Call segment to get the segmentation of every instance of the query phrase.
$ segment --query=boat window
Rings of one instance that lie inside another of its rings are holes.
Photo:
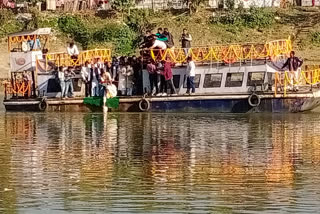
[[[223,74],[206,74],[205,76],[203,88],[208,88],[221,87],[222,75]]]
[[[275,82],[275,73],[274,73],[268,72],[270,73],[267,73],[268,80],[268,84],[273,86]]]
[[[179,88],[180,82],[180,75],[173,75],[173,83],[175,87],[175,88]]]
[[[195,88],[199,88],[200,82],[201,74],[196,74],[194,80],[194,82]],[[184,75],[184,88],[187,88],[187,77],[188,76]]]
[[[243,78],[244,73],[240,73],[240,72],[238,73],[228,73],[227,76],[225,87],[240,87],[242,86]]]
[[[247,86],[263,85],[262,84],[264,83],[264,79],[265,73],[263,72],[249,72],[248,75]]]
[[[55,79],[49,79],[48,82],[47,89],[47,93],[56,93],[61,92],[61,88],[59,82]]]

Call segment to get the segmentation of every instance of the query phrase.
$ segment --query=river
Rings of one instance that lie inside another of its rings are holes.
[[[0,117],[0,213],[22,213],[33,214],[74,212],[79,213],[318,213],[320,208],[320,113],[298,114],[114,114],[54,113],[9,113],[1,112]]]

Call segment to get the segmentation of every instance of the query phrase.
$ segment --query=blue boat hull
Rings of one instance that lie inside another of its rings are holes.
[[[305,98],[275,98],[261,99],[261,102],[259,106],[255,107],[250,106],[247,98],[239,99],[208,99],[186,100],[174,100],[174,98],[167,100],[162,100],[152,99],[149,101],[150,105],[148,110],[145,111],[152,112],[204,112],[227,113],[233,113],[260,112],[299,112],[311,110],[317,107],[320,103],[320,99],[310,98]],[[127,101],[120,101],[120,107],[115,111],[126,112],[138,112],[142,110],[139,107],[139,101],[131,102],[127,99]]]

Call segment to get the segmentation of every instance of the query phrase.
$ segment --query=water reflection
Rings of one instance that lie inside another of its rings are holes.
[[[161,213],[166,212],[175,213],[203,213],[218,212],[258,213],[308,212],[317,211],[319,207],[319,190],[320,136],[319,131],[320,114],[294,114],[282,115],[278,114],[226,115],[156,114],[53,114],[7,113],[0,120],[0,210],[9,213],[43,213],[43,210],[53,210],[58,213],[72,211],[87,213],[92,210],[96,213],[114,212]]]

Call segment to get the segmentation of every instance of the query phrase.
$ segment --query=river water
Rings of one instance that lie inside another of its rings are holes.
[[[0,213],[88,213],[314,213],[318,213],[320,209],[320,113],[300,114],[123,114],[46,113],[9,113],[1,112],[0,117]]]

